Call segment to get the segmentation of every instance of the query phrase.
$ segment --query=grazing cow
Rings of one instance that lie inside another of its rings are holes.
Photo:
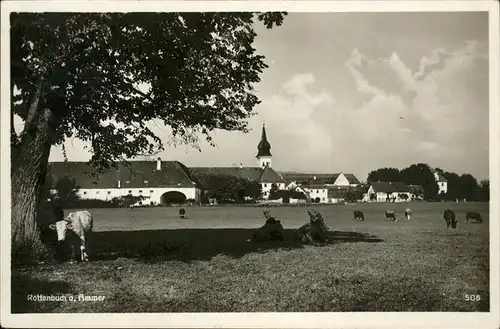
[[[410,220],[412,212],[410,208],[406,208],[405,211],[405,216],[407,220]]]
[[[448,229],[449,228],[456,228],[457,223],[455,214],[452,210],[448,209],[446,209],[443,213],[443,217],[446,223]]]
[[[329,229],[324,222],[324,220],[321,214],[314,210],[308,210],[308,214],[310,218],[310,222],[305,224],[299,228],[296,232],[295,236],[295,240],[301,241],[303,243],[308,244],[316,242],[328,242],[327,233]]]
[[[179,218],[181,219],[185,219],[187,218],[186,211],[184,208],[180,208],[182,209],[179,209]]]
[[[270,211],[266,209],[263,213],[266,219],[266,223],[261,227],[254,232],[253,237],[253,241],[284,241],[284,230],[280,220],[276,220],[276,218],[270,215]]]
[[[135,206],[135,205],[132,204],[128,206],[129,210],[134,210]]]
[[[465,218],[465,223],[469,223],[471,219],[472,220],[475,220],[475,222],[480,223],[484,222],[483,221],[482,217],[481,217],[480,213],[476,212],[467,212]]]
[[[398,220],[396,215],[394,211],[392,210],[386,210],[385,213],[386,220],[393,221],[393,222],[397,222],[397,220]]]
[[[355,211],[354,212],[354,219],[360,221],[364,221],[364,216],[363,212],[357,210]]]
[[[58,240],[59,243],[69,242],[72,250],[72,255],[74,258],[76,244],[80,245],[80,260],[88,261],[88,255],[86,251],[87,243],[93,227],[93,218],[89,211],[78,211],[70,214],[65,219],[49,225],[49,227],[57,232]]]

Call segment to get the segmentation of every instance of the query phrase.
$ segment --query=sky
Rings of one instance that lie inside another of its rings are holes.
[[[201,151],[185,146],[168,147],[158,155],[164,160],[177,160],[188,166],[231,166],[236,165],[257,166],[257,147],[264,121],[273,156],[272,165],[275,170],[323,173],[353,173],[361,180],[365,180],[369,171],[383,167],[403,168],[420,162],[458,173],[470,173],[479,180],[488,178],[489,153],[488,14],[476,12],[428,13],[394,13],[292,13],[286,16],[282,26],[268,30],[261,24],[256,24],[257,35],[254,46],[259,54],[264,55],[269,66],[261,76],[261,82],[255,85],[256,93],[262,102],[255,108],[256,114],[249,121],[250,132],[246,134],[238,132],[217,132],[214,136],[216,147],[200,142]],[[82,141],[71,139],[65,143],[69,161],[87,161],[90,156],[82,147]],[[63,161],[62,150],[54,147],[51,151],[49,161]],[[162,139],[168,139],[169,132],[165,128],[157,132]]]

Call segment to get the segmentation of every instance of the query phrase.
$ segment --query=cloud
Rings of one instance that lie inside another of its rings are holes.
[[[470,41],[457,50],[449,51],[443,48],[434,49],[420,59],[418,68],[415,72],[403,62],[397,53],[393,52],[390,57],[370,60],[355,48],[345,63],[353,78],[360,94],[370,94],[371,99],[358,108],[346,110],[343,116],[345,125],[357,133],[353,143],[359,151],[369,153],[371,169],[386,165],[401,166],[417,161],[460,171],[467,171],[465,164],[473,157],[477,164],[468,166],[470,170],[484,170],[488,164],[488,80],[487,59],[478,42]],[[374,70],[386,79],[368,79],[365,73]],[[397,84],[401,85],[400,90],[391,87]],[[362,62],[369,63],[363,70]],[[386,147],[376,147],[372,145],[386,145]],[[393,81],[387,81],[387,77],[392,77]]]

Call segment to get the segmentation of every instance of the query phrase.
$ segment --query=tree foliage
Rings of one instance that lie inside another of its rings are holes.
[[[12,111],[28,123],[30,115],[28,105],[32,103],[37,90],[41,89],[38,107],[47,107],[53,112],[56,122],[53,134],[52,145],[62,144],[67,137],[77,137],[91,144],[92,164],[107,167],[115,160],[132,157],[141,153],[151,153],[163,149],[163,143],[153,132],[148,122],[157,119],[172,130],[172,140],[195,144],[199,133],[211,141],[210,132],[216,129],[247,131],[247,120],[258,101],[253,92],[253,84],[259,81],[259,75],[266,66],[263,56],[256,54],[252,44],[256,35],[253,29],[256,18],[270,28],[283,22],[283,13],[261,13],[257,15],[249,13],[105,13],[101,14],[47,13],[12,13],[11,21],[12,83],[21,92],[12,99],[17,104]],[[19,139],[13,139],[14,146]]]
[[[221,174],[200,174],[199,177],[206,189],[206,194],[208,198],[213,198],[227,202],[239,202],[244,201],[246,197],[253,199],[258,199],[261,195],[261,188],[260,183],[236,177],[231,175]]]
[[[199,136],[204,136],[212,145],[211,132],[217,129],[246,132],[248,119],[259,101],[254,92],[254,84],[260,80],[259,75],[267,66],[262,55],[257,54],[252,45],[255,38],[254,23],[261,20],[268,29],[283,22],[284,13],[219,13],[215,12],[195,13],[12,13],[10,17],[11,63],[11,104],[12,222],[12,245],[13,257],[32,254],[42,248],[36,227],[36,214],[42,195],[51,145],[62,145],[65,139],[75,137],[89,143],[92,156],[89,163],[95,167],[94,173],[108,168],[119,160],[131,158],[141,154],[153,154],[164,148],[164,143],[153,131],[154,124],[162,124],[171,130],[171,137],[166,143],[184,143],[197,146]],[[13,123],[14,113],[24,120],[24,128],[20,135],[16,134]]]
[[[400,173],[399,169],[395,168],[382,168],[375,170],[371,171],[368,175],[367,181],[368,183],[379,182],[393,182],[400,181]]]
[[[431,169],[427,164],[420,163],[418,164],[413,164],[408,167],[401,170],[400,175],[400,180],[404,182],[409,185],[419,185],[423,187],[424,191],[424,199],[429,200],[437,200],[438,191],[439,189],[433,173]]]

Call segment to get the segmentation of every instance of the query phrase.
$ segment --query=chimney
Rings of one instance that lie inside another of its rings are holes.
[[[121,183],[119,179],[118,182],[118,188],[121,188]]]
[[[161,169],[161,159],[159,156],[157,159],[157,171],[160,171]]]
[[[241,162],[240,164],[240,168],[243,168],[243,164]]]

